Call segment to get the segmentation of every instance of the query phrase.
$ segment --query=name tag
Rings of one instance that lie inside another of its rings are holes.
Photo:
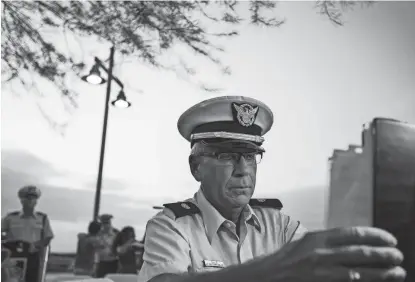
[[[203,260],[203,263],[204,267],[210,267],[219,268],[223,268],[225,267],[224,263],[220,261],[210,260]]]

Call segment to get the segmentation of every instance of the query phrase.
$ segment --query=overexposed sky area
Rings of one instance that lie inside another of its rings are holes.
[[[293,214],[316,228],[321,228],[328,173],[327,159],[335,148],[346,148],[350,143],[360,144],[361,125],[376,117],[389,117],[415,123],[415,17],[415,2],[380,2],[370,8],[356,10],[346,13],[344,27],[336,27],[313,9],[314,2],[280,2],[276,13],[288,21],[279,28],[271,29],[243,26],[240,37],[222,42],[227,51],[220,56],[232,69],[232,76],[225,76],[205,60],[189,60],[198,71],[197,78],[223,88],[221,93],[208,93],[172,73],[154,70],[131,58],[123,61],[116,56],[115,75],[127,84],[126,94],[133,106],[128,109],[110,109],[104,173],[102,211],[114,214],[117,227],[128,224],[135,226],[139,237],[143,235],[146,220],[156,212],[150,206],[191,197],[198,188],[190,173],[187,162],[190,146],[177,131],[177,119],[183,111],[201,100],[224,95],[240,95],[253,97],[263,101],[274,111],[275,125],[265,137],[266,154],[258,170],[256,197],[277,197],[282,198],[286,213]],[[74,251],[77,232],[84,231],[92,214],[93,194],[97,175],[104,106],[105,86],[89,85],[77,78],[72,78],[71,85],[80,93],[79,108],[70,116],[64,114],[59,99],[49,95],[38,103],[58,120],[69,121],[64,137],[58,134],[50,128],[41,115],[30,93],[12,93],[10,85],[2,85],[1,105],[2,179],[2,216],[8,210],[19,208],[16,192],[20,185],[32,182],[43,190],[38,209],[49,213],[56,236],[53,245],[54,251]],[[94,42],[82,47],[91,65],[94,54],[104,59],[109,55],[108,47]],[[304,195],[307,189],[322,199],[315,207]],[[113,96],[117,95],[118,87],[113,85]]]

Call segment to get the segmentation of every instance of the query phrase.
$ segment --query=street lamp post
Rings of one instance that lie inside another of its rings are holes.
[[[127,101],[125,94],[123,90],[124,85],[122,83],[117,77],[113,76],[114,56],[115,48],[111,46],[110,50],[109,65],[108,70],[103,63],[95,56],[95,64],[92,68],[89,75],[84,76],[82,79],[92,84],[101,84],[105,83],[105,79],[100,76],[99,68],[103,69],[108,75],[107,80],[107,88],[106,92],[105,105],[103,125],[102,134],[100,156],[99,165],[96,188],[94,206],[93,215],[93,219],[97,220],[99,212],[102,186],[102,182],[104,161],[106,141],[108,118],[110,94],[111,94],[111,83],[113,79],[121,88],[121,90],[117,97],[117,99],[112,102],[112,105],[125,108],[129,107],[131,103]]]

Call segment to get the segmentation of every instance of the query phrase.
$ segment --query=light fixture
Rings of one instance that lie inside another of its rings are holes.
[[[117,100],[112,101],[111,104],[116,107],[121,108],[127,108],[131,106],[131,103],[128,101],[127,100],[125,94],[123,90],[121,90],[118,95],[116,99]]]
[[[97,85],[105,83],[106,81],[103,77],[102,79],[99,69],[99,67],[96,63],[91,69],[89,74],[82,77],[82,81],[83,80],[91,84]]]

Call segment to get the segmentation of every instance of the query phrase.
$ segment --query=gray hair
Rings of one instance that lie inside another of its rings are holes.
[[[209,147],[209,144],[202,140],[202,141],[197,142],[192,146],[190,154],[192,156],[196,156],[200,154],[200,153],[211,152],[208,147]]]

